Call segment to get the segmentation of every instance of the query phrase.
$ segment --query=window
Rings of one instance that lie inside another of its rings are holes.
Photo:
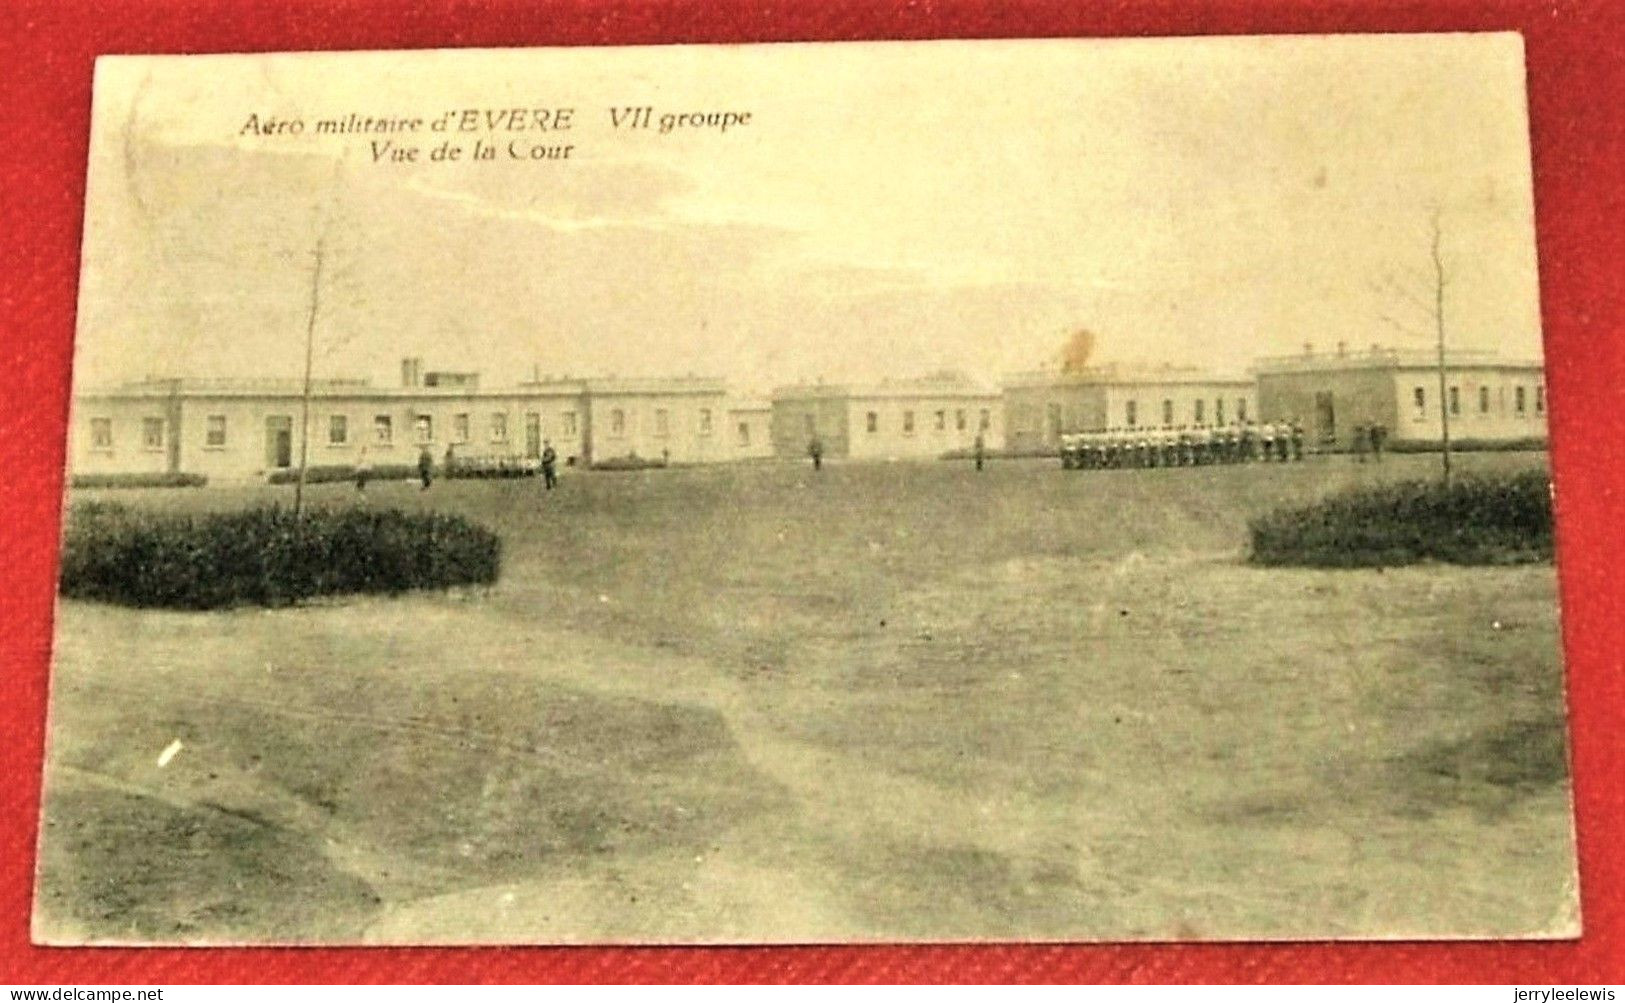
[[[377,445],[388,446],[392,443],[392,418],[387,415],[377,415],[374,420],[374,440]]]
[[[698,427],[699,434],[708,435],[712,433],[713,424],[712,411],[709,409],[703,409],[699,410]]]
[[[1535,414],[1543,414],[1545,409],[1544,385],[1537,385],[1535,389]]]
[[[418,444],[430,444],[433,440],[433,425],[432,416],[425,414],[415,415],[414,422],[415,439]]]
[[[1248,410],[1246,398],[1238,398],[1236,401],[1236,417],[1237,421],[1243,422],[1247,421]]]
[[[866,415],[866,431],[872,434],[878,431],[878,413],[870,410]]]
[[[914,412],[910,410],[903,412],[903,421],[902,425],[904,434],[912,434],[914,430]]]
[[[561,417],[561,431],[567,435],[575,435],[577,431],[577,417],[575,411],[565,411]]]
[[[946,421],[946,410],[939,410],[935,412],[935,429],[938,431],[945,431],[947,426]]]
[[[1137,400],[1130,400],[1125,403],[1125,425],[1132,427],[1137,425]]]
[[[507,414],[503,412],[495,412],[490,415],[490,433],[491,441],[499,443],[506,442],[508,437],[508,429]]]
[[[981,409],[979,416],[979,429],[983,431],[989,430],[991,426],[991,417],[989,409]]]
[[[328,426],[328,441],[330,445],[339,446],[346,445],[348,441],[348,432],[347,415],[330,415]]]
[[[1413,387],[1413,406],[1419,418],[1426,409],[1426,387],[1418,386]]]
[[[1490,392],[1488,386],[1480,386],[1479,391],[1479,409],[1480,413],[1488,413],[1490,409]]]
[[[621,435],[625,433],[625,412],[621,409],[613,409],[610,416],[611,420],[611,433],[617,435]]]
[[[113,445],[111,420],[107,418],[93,418],[90,423],[91,437],[91,448],[101,450],[111,450]]]
[[[1526,390],[1524,386],[1520,385],[1515,388],[1514,394],[1515,410],[1517,414],[1525,414],[1527,409]]]
[[[1455,386],[1451,386],[1448,390],[1448,405],[1449,413],[1454,416],[1460,414],[1460,401],[1459,388]]]
[[[1165,426],[1171,426],[1174,422],[1174,402],[1170,399],[1164,399],[1161,404],[1162,418],[1162,424]]]
[[[1225,422],[1225,403],[1223,398],[1215,398],[1214,420],[1216,425],[1223,425]]]
[[[750,426],[747,422],[740,422],[737,427],[738,443],[741,447],[748,447],[751,441]]]
[[[226,415],[209,415],[206,419],[205,442],[206,447],[221,448],[226,445]]]
[[[160,418],[145,418],[142,423],[143,447],[149,450],[163,449],[164,444],[164,420]]]
[[[656,409],[654,413],[655,421],[655,434],[660,437],[665,437],[669,435],[669,413],[667,409]]]
[[[1205,399],[1196,399],[1193,403],[1193,420],[1195,424],[1200,425],[1205,423]]]
[[[471,437],[471,422],[469,413],[458,413],[453,416],[453,440],[458,443],[467,443]]]

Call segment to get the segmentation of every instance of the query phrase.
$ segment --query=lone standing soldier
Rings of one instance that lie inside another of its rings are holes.
[[[1365,463],[1368,448],[1371,440],[1368,426],[1364,424],[1356,424],[1353,429],[1352,442],[1354,452],[1359,463]]]
[[[1374,423],[1370,427],[1371,446],[1374,460],[1380,463],[1387,434],[1387,427],[1380,423]]]
[[[983,468],[985,459],[985,442],[982,434],[978,433],[974,439],[973,454],[975,469],[980,472]]]
[[[556,468],[557,455],[549,440],[544,440],[541,458],[541,467],[544,483],[544,490],[551,491],[556,485],[557,481]]]
[[[422,490],[426,490],[431,486],[433,478],[433,460],[429,450],[426,445],[420,451],[418,462],[418,469]]]
[[[809,442],[808,453],[812,460],[813,464],[815,470],[821,470],[823,451],[823,447],[820,439],[815,434]]]
[[[358,493],[364,494],[367,482],[370,476],[370,463],[366,449],[363,447],[359,454],[355,468],[355,482]]]
[[[1301,462],[1303,458],[1304,430],[1300,423],[1295,418],[1290,424],[1290,435],[1292,456],[1293,462]]]

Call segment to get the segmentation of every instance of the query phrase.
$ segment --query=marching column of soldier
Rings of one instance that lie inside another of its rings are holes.
[[[1066,469],[1105,469],[1174,467],[1261,462],[1301,462],[1305,456],[1303,427],[1297,421],[1257,423],[1249,421],[1223,425],[1113,427],[1101,431],[1062,435],[1061,460]]]

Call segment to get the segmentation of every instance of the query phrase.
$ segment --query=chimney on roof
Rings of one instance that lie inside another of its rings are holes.
[[[1347,352],[1347,342],[1339,340],[1336,345],[1336,352],[1337,356],[1342,357],[1346,356]]]
[[[401,372],[402,386],[406,388],[421,386],[422,368],[422,359],[417,357],[404,357],[401,362]]]
[[[1302,346],[1304,356],[1312,356],[1314,351],[1313,343],[1309,341],[1305,341]]]
[[[1382,344],[1373,342],[1370,347],[1372,355],[1380,355],[1382,352]]]

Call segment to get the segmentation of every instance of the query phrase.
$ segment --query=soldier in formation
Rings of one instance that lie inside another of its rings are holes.
[[[1062,434],[1059,452],[1063,468],[1081,470],[1180,467],[1261,462],[1301,462],[1304,458],[1304,430],[1296,420],[1258,424],[1239,421],[1223,425],[1114,426],[1098,431]],[[1362,441],[1372,445],[1377,440],[1362,429]]]

